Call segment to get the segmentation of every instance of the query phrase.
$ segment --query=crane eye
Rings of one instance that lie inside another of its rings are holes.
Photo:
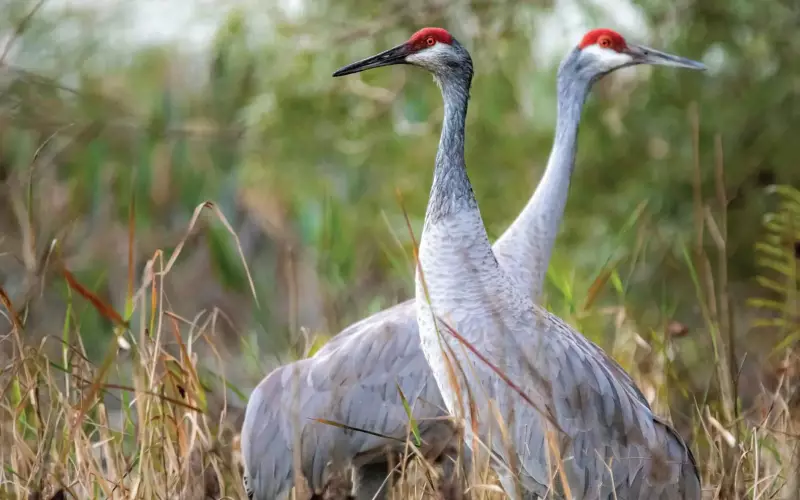
[[[426,44],[429,46],[433,46],[436,42],[434,38],[432,37],[428,37],[426,40]]]
[[[606,36],[605,36],[598,38],[598,45],[603,48],[607,48],[611,47],[612,43],[610,38]]]

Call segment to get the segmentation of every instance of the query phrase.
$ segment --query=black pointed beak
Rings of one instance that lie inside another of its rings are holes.
[[[705,65],[697,61],[659,51],[648,47],[632,44],[628,44],[627,52],[632,56],[635,64],[646,64],[667,66],[695,70],[704,71],[707,69]]]
[[[333,77],[337,77],[352,74],[379,67],[406,63],[406,57],[412,53],[407,44],[404,43],[373,56],[350,64],[343,67],[333,73]]]

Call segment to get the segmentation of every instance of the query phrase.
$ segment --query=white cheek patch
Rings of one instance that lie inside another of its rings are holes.
[[[412,54],[406,57],[406,62],[425,67],[442,60],[445,55],[451,50],[450,46],[444,43],[438,42],[434,45],[426,48],[418,52]]]
[[[622,66],[631,62],[632,58],[630,55],[618,52],[610,48],[603,48],[595,44],[583,49],[583,52],[591,54],[607,71]]]

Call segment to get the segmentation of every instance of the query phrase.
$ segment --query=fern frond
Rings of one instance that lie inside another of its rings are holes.
[[[768,318],[761,318],[754,326],[778,327],[787,339],[797,339],[800,335],[800,277],[800,256],[797,251],[800,247],[800,189],[786,185],[774,186],[773,192],[780,198],[775,211],[765,214],[763,222],[764,233],[760,241],[755,244],[756,265],[761,269],[756,281],[766,293],[764,297],[754,298],[748,301],[751,307],[763,311]],[[781,342],[787,348],[795,342]]]

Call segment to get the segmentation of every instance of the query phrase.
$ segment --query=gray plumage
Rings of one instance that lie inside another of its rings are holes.
[[[427,421],[426,418],[445,416],[443,401],[433,380],[427,377],[420,383],[419,369],[428,369],[419,349],[419,337],[397,333],[416,330],[413,302],[409,301],[381,312],[345,329],[335,343],[327,346],[313,357],[278,368],[262,381],[250,396],[242,434],[242,452],[246,463],[249,487],[259,493],[255,498],[283,498],[293,485],[292,450],[299,441],[302,473],[314,489],[324,487],[327,462],[350,463],[357,466],[383,459],[383,447],[390,446],[402,451],[402,445],[365,433],[351,431],[311,420],[322,418],[404,440],[407,433],[408,419],[397,389],[397,383],[413,406],[423,439],[435,446],[450,443],[453,430],[447,421]]]
[[[456,41],[423,58],[426,64],[418,64],[433,72],[445,99],[445,117],[420,247],[416,292],[417,315],[422,348],[449,412],[465,421],[465,429],[477,429],[477,436],[467,435],[465,441],[476,455],[475,438],[487,445],[505,490],[512,498],[563,497],[578,499],[700,499],[700,478],[691,451],[670,426],[654,415],[629,377],[598,348],[558,318],[536,305],[499,264],[490,246],[464,163],[464,129],[472,72],[470,56]],[[573,50],[559,67],[559,112],[556,141],[564,147],[554,153],[573,156],[581,107],[592,82],[619,67],[646,62],[701,68],[701,64],[625,43],[600,44],[599,40]],[[454,337],[456,332],[518,386],[524,397],[489,366]],[[567,479],[562,484],[557,467]]]
[[[381,460],[381,452],[387,446],[402,454],[403,446],[389,440],[320,423],[311,419],[323,418],[384,435],[405,439],[409,420],[399,398],[396,382],[414,407],[414,415],[424,441],[430,444],[425,449],[433,458],[444,450],[445,460],[453,459],[459,443],[452,441],[455,431],[448,421],[440,420],[447,416],[445,406],[420,347],[413,299],[375,314],[346,328],[329,341],[314,357],[276,368],[255,388],[248,403],[241,441],[249,490],[259,492],[255,498],[283,498],[293,486],[294,466],[288,458],[299,441],[302,473],[315,490],[323,487],[327,462],[362,463]],[[516,277],[520,287],[529,289],[532,297],[540,297],[546,271],[566,201],[574,157],[551,155],[541,182],[523,211],[493,246],[498,260]],[[364,498],[372,498],[370,485],[384,482],[386,471],[374,466],[361,477]]]
[[[292,487],[293,465],[290,459],[295,443],[301,442],[301,469],[313,488],[322,488],[328,461],[361,464],[380,459],[380,453],[387,445],[403,451],[392,441],[315,422],[309,419],[323,418],[379,433],[405,439],[408,420],[395,387],[397,382],[414,406],[414,415],[424,439],[430,443],[428,451],[433,457],[442,449],[450,455],[457,444],[452,442],[453,428],[445,422],[429,419],[445,416],[444,403],[420,349],[414,302],[410,300],[371,316],[343,330],[312,358],[281,367],[269,374],[251,394],[242,433],[242,449],[249,489],[258,493],[255,498],[282,498]],[[558,154],[560,140],[557,132],[554,149],[542,180],[522,213],[493,246],[497,259],[521,288],[531,290],[531,298],[539,296],[558,227],[562,217],[574,161],[574,147],[563,149],[572,154]],[[611,370],[636,392],[636,397],[646,406],[646,401],[625,372],[612,360],[606,357]],[[382,482],[386,472],[372,466],[361,484],[367,486]],[[603,351],[587,341],[581,341],[594,356],[605,357]]]

